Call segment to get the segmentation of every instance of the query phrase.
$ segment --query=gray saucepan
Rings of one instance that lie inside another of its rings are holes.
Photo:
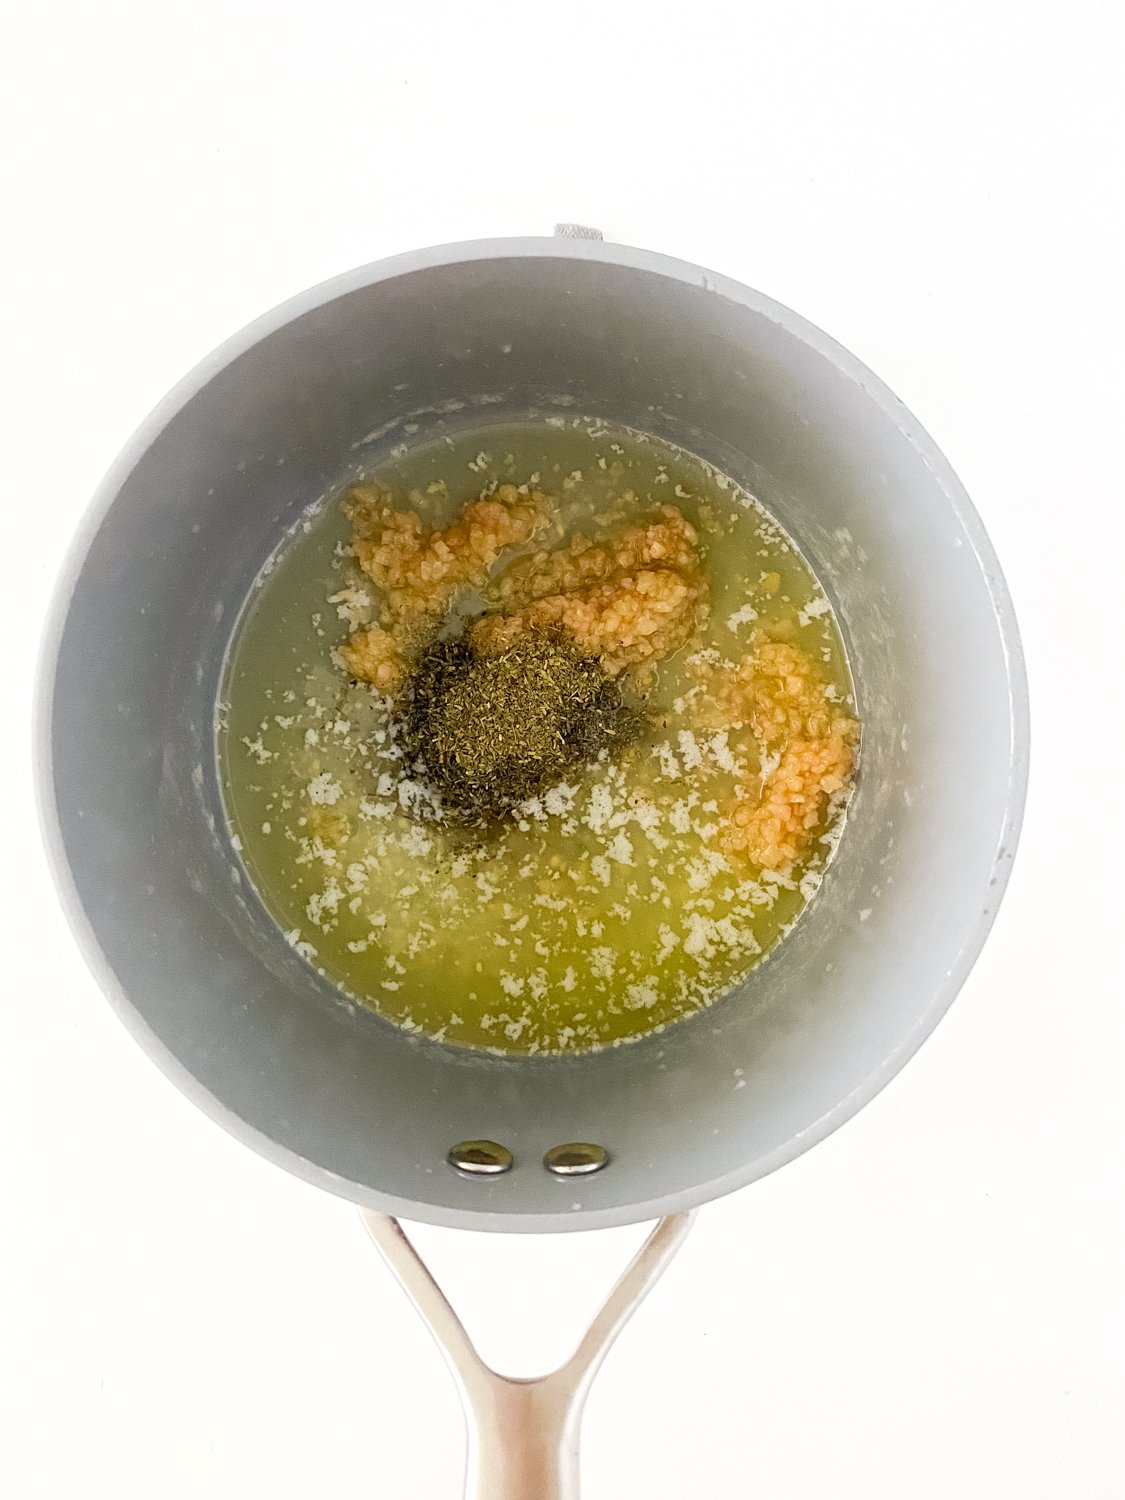
[[[758,1179],[817,1143],[871,1099],[915,1052],[950,1004],[982,945],[1005,887],[1023,810],[1028,738],[1025,680],[1012,607],[992,548],[957,478],[918,422],[864,366],[813,326],[757,292],[689,264],[590,238],[564,236],[478,242],[417,251],[356,270],[300,295],[238,334],[190,374],[147,420],[106,479],[70,553],[47,632],[39,712],[40,790],[46,833],[63,899],[90,964],[125,1022],[171,1079],[239,1139],[307,1180],[354,1201],[444,1343],[478,1419],[476,1493],[520,1497],[572,1494],[577,1412],[593,1364],[698,1204]],[[304,509],[401,436],[401,423],[458,410],[478,420],[557,401],[679,442],[747,485],[796,537],[834,602],[850,654],[864,726],[861,772],[844,836],[819,895],[780,950],[712,1010],[637,1044],[582,1056],[522,1059],[452,1049],[406,1033],[348,1003],[289,946],[247,881],[226,827],[216,770],[214,712],[229,635],[260,566]],[[557,1232],[665,1218],[563,1381],[506,1383],[477,1364],[392,1216],[472,1229]],[[446,1156],[455,1143],[479,1137],[512,1152],[513,1169],[489,1176],[452,1170]],[[544,1169],[544,1154],[566,1142],[594,1142],[610,1154],[603,1171],[563,1177]]]

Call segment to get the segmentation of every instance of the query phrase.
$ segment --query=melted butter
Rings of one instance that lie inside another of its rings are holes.
[[[558,415],[522,424],[488,426],[399,450],[374,474],[432,525],[445,524],[470,500],[495,483],[536,484],[559,501],[548,546],[579,529],[596,540],[648,516],[661,504],[675,505],[697,527],[712,607],[702,640],[658,667],[649,702],[662,727],[618,758],[587,769],[525,804],[520,815],[487,841],[410,815],[420,789],[403,779],[386,703],[366,687],[349,684],[331,653],[379,605],[376,588],[359,580],[347,552],[348,528],[335,503],[291,539],[259,582],[236,636],[225,681],[220,754],[228,811],[249,875],[292,945],[355,999],[400,1025],[453,1044],[532,1053],[582,1050],[635,1039],[713,1004],[778,944],[811,899],[838,832],[843,798],[809,848],[787,872],[761,872],[719,849],[724,815],[738,782],[761,774],[759,751],[748,732],[707,730],[692,721],[693,655],[734,663],[748,654],[752,629],[764,627],[812,655],[841,703],[850,701],[851,684],[837,627],[822,591],[794,544],[745,492],[698,460],[657,440]]]

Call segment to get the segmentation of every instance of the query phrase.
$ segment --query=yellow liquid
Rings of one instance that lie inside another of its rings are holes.
[[[812,897],[841,826],[842,804],[791,871],[762,872],[719,850],[725,810],[738,781],[761,774],[759,752],[748,730],[718,734],[691,725],[692,659],[701,649],[728,663],[746,657],[755,625],[778,629],[817,661],[839,702],[851,702],[851,684],[839,633],[823,593],[795,545],[745,492],[693,456],[651,438],[567,415],[463,430],[419,447],[400,448],[373,474],[430,524],[444,524],[492,482],[532,483],[558,498],[555,538],[578,529],[598,540],[670,503],[697,527],[712,607],[702,640],[659,666],[647,706],[666,724],[616,760],[590,767],[526,805],[521,815],[487,837],[414,819],[406,809],[384,701],[366,686],[350,684],[330,654],[349,634],[348,604],[328,602],[356,577],[345,522],[334,502],[296,532],[262,573],[239,629],[228,666],[220,715],[220,756],[229,817],[249,875],[292,946],[354,998],[395,1023],[451,1044],[525,1053],[579,1051],[636,1039],[713,1004],[782,939]]]

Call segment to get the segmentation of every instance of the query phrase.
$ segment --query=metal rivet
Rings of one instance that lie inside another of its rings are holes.
[[[597,1144],[585,1142],[576,1142],[558,1145],[547,1152],[543,1159],[546,1170],[559,1177],[571,1177],[588,1175],[601,1170],[608,1164],[609,1155],[605,1148]]]
[[[453,1145],[447,1154],[448,1163],[461,1173],[473,1176],[498,1176],[510,1170],[514,1159],[510,1150],[495,1142],[487,1140],[466,1140]]]

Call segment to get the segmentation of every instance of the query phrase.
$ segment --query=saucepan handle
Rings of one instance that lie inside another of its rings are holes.
[[[360,1210],[367,1229],[441,1349],[460,1391],[469,1433],[465,1500],[577,1500],[579,1493],[579,1439],[582,1410],[592,1379],[614,1340],[669,1263],[690,1227],[692,1214],[676,1214],[660,1220],[609,1295],[567,1363],[540,1379],[513,1379],[495,1372],[481,1359],[454,1311],[397,1219],[367,1210]]]
[[[603,240],[604,236],[600,229],[574,223],[557,223],[553,232],[555,237],[562,237],[595,240]]]

